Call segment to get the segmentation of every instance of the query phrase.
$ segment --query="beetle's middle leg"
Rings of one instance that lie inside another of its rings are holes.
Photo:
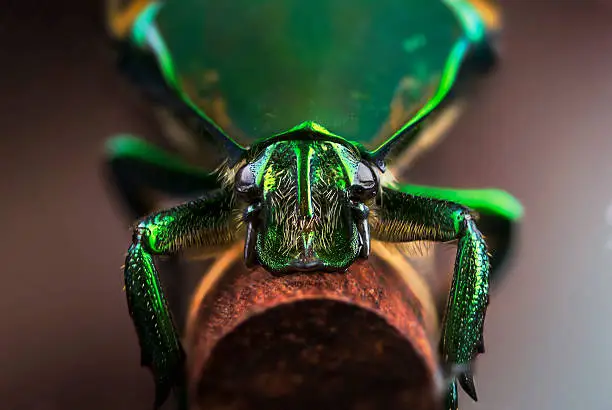
[[[459,240],[451,289],[447,304],[443,325],[440,349],[443,362],[451,368],[453,373],[458,375],[459,382],[465,391],[475,400],[477,399],[470,367],[473,359],[482,349],[482,332],[488,300],[490,264],[486,244],[474,221],[468,208],[452,202],[407,194],[384,187],[376,215],[372,222],[372,237],[382,241],[395,242],[405,242],[423,240],[442,242]],[[448,393],[447,409],[457,410],[456,382],[453,380]]]
[[[156,385],[155,406],[161,406],[173,388],[183,389],[184,385],[184,355],[174,323],[172,319],[153,259],[153,255],[171,255],[186,249],[198,246],[212,246],[230,243],[234,239],[236,232],[235,219],[233,213],[233,193],[225,190],[218,190],[201,198],[173,208],[153,214],[140,221],[134,229],[133,242],[128,251],[125,263],[124,274],[125,286],[129,312],[136,329],[141,349],[141,364],[150,368],[153,373]]]
[[[148,199],[146,194],[149,190],[183,199],[187,197],[194,198],[206,192],[220,187],[218,176],[203,169],[191,165],[178,156],[170,153],[146,141],[130,135],[119,135],[110,139],[106,145],[106,170],[108,177],[113,184],[113,189],[117,191],[124,205],[128,208],[132,218],[140,218],[154,210],[158,205]]]

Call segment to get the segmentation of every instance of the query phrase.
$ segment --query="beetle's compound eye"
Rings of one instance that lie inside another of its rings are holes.
[[[252,169],[250,164],[248,164],[243,167],[236,173],[235,180],[235,188],[238,195],[247,201],[251,201],[259,198],[261,192],[259,188],[256,183],[256,178],[255,174]]]
[[[357,171],[355,175],[353,184],[350,188],[351,199],[358,201],[364,201],[372,198],[376,195],[378,188],[378,183],[377,178],[373,170],[369,166],[364,163],[360,162]]]

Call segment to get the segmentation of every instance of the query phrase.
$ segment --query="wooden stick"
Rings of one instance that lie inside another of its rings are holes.
[[[237,246],[213,267],[194,296],[184,343],[188,351],[191,410],[310,409],[344,409],[367,410],[390,409],[439,410],[440,376],[436,353],[437,321],[433,321],[429,296],[418,286],[411,286],[411,276],[401,273],[385,262],[374,258],[354,264],[345,274],[313,273],[274,277],[261,268],[246,272],[240,259],[240,246]]]

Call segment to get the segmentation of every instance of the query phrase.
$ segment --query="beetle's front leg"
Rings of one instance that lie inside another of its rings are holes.
[[[411,195],[384,188],[378,210],[372,224],[372,237],[382,241],[401,242],[424,240],[443,242],[458,240],[458,247],[453,279],[444,319],[440,348],[443,362],[458,374],[459,382],[465,391],[475,400],[477,399],[470,367],[472,360],[481,349],[483,325],[488,302],[489,276],[490,267],[486,244],[468,209],[455,203],[424,197]],[[457,396],[454,378],[449,388],[447,409],[455,410],[457,406]]]
[[[184,355],[174,323],[170,313],[153,259],[153,255],[170,255],[191,247],[220,245],[232,242],[236,229],[233,216],[233,193],[223,190],[219,190],[211,194],[188,203],[157,213],[145,218],[134,227],[133,242],[128,251],[124,272],[125,286],[129,311],[138,335],[141,351],[141,364],[150,368],[154,376],[156,386],[155,403],[156,408],[164,403],[172,389],[183,387],[184,369]]]

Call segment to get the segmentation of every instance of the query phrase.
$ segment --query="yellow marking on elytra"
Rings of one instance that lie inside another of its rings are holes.
[[[456,102],[440,113],[438,117],[422,130],[417,140],[398,157],[393,162],[389,167],[390,172],[399,175],[408,170],[419,156],[431,149],[440,142],[464,111],[464,103]]]
[[[411,76],[404,76],[399,81],[389,106],[389,113],[387,118],[376,133],[373,141],[378,143],[385,140],[389,134],[393,133],[404,125],[414,113],[417,109],[427,103],[430,95],[435,92],[435,83],[428,86],[432,89],[422,93],[423,95],[422,101],[416,101],[408,106],[405,105],[405,93],[410,91],[413,88],[419,86],[419,80]]]
[[[473,6],[481,16],[488,30],[496,31],[501,29],[502,23],[502,19],[501,14],[499,8],[493,1],[489,0],[470,0]]]
[[[121,9],[119,5],[120,0],[108,0],[106,3],[106,15],[108,28],[112,36],[119,38],[125,38],[131,29],[135,20],[140,14],[152,1],[150,0],[136,0]]]

